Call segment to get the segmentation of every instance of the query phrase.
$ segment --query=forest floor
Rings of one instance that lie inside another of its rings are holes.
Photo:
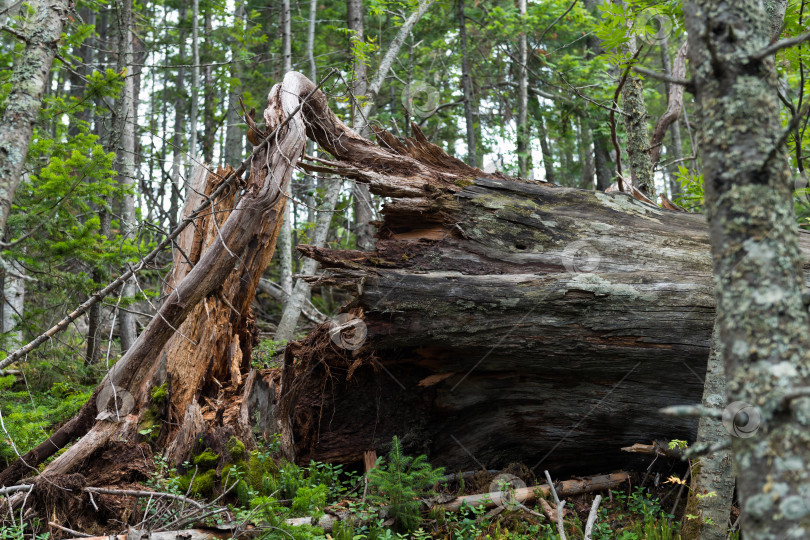
[[[391,453],[379,459],[370,474],[327,463],[293,464],[283,459],[277,438],[248,451],[235,437],[219,455],[208,448],[177,468],[160,457],[148,432],[142,432],[143,442],[113,441],[93,459],[92,473],[68,475],[42,485],[34,481],[36,492],[12,516],[5,512],[0,523],[0,539],[57,538],[117,534],[131,527],[141,530],[198,530],[200,539],[226,537],[356,540],[393,538],[506,539],[558,538],[553,499],[540,496],[523,504],[463,505],[459,511],[443,511],[441,504],[457,497],[546,483],[544,478],[518,463],[499,471],[483,471],[449,479],[444,475],[456,472],[433,469],[423,457],[407,457],[392,443]],[[66,359],[49,363],[49,369],[23,363],[20,371],[0,377],[0,400],[3,404],[3,435],[0,439],[0,458],[6,463],[40,442],[51,431],[74,414],[91,393],[99,374],[79,363]],[[686,464],[679,460],[649,457],[650,469],[630,471],[629,480],[615,488],[598,492],[602,497],[592,538],[600,540],[679,539],[683,521],[692,519],[685,510],[689,491]],[[565,497],[564,529],[568,539],[581,539],[597,492]],[[311,516],[316,524],[325,513],[341,517],[330,532],[306,524]],[[275,352],[258,350],[257,364]],[[101,487],[112,493],[76,494]],[[503,478],[516,479],[514,483],[498,483]],[[4,507],[11,497],[0,497]],[[177,496],[169,500],[158,493]],[[739,512],[732,510],[732,522]]]

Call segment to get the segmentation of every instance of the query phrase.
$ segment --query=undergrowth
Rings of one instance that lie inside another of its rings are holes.
[[[214,454],[208,449],[176,470],[158,457],[157,471],[149,484],[153,489],[181,495],[197,495],[209,500],[226,502],[231,513],[230,522],[249,522],[262,529],[264,539],[360,540],[440,538],[450,540],[492,539],[503,540],[558,539],[556,525],[539,516],[539,506],[533,506],[534,514],[519,508],[492,515],[483,505],[476,507],[463,506],[459,512],[430,509],[421,501],[441,493],[457,495],[459,490],[450,488],[443,480],[443,469],[433,469],[424,456],[412,457],[405,455],[399,440],[394,438],[388,456],[379,458],[374,469],[367,475],[367,486],[362,475],[335,465],[313,462],[304,467],[282,460],[276,439],[253,452],[246,452],[232,441],[228,447],[237,447],[232,456]],[[630,491],[614,490],[603,498],[593,536],[594,540],[679,540],[679,522],[664,511],[659,500],[646,490],[638,487]],[[314,525],[293,525],[286,520],[310,516],[315,525],[327,510],[350,518],[337,522],[329,534]],[[567,537],[571,539],[583,538],[584,519],[569,502],[570,513],[565,522]],[[154,509],[150,524],[155,529],[174,520],[174,515],[160,515]],[[211,524],[224,524],[225,517],[215,515],[206,519]],[[211,484],[204,491],[194,487],[202,477]]]

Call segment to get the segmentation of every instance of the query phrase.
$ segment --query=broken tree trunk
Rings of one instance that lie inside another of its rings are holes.
[[[336,157],[302,165],[311,170],[338,173],[369,184],[372,192],[389,198],[374,252],[301,248],[329,271],[309,281],[346,287],[356,293],[337,329],[326,324],[287,348],[276,417],[286,453],[299,461],[361,462],[365,450],[383,451],[394,434],[400,435],[409,453],[426,453],[435,464],[462,470],[474,465],[492,467],[515,461],[552,470],[574,465],[582,472],[604,471],[639,459],[620,450],[640,440],[695,439],[696,421],[687,418],[663,419],[657,412],[662,406],[700,402],[714,316],[714,302],[707,228],[703,216],[665,210],[627,197],[488,176],[439,150],[414,127],[415,139],[400,141],[378,130],[379,147],[360,137],[337,120],[320,93],[304,109],[309,134]],[[802,235],[802,249],[810,252],[810,242]]]
[[[250,176],[234,209],[234,187],[229,194],[212,201],[209,196],[228,175],[225,170],[209,175],[205,185],[198,176],[196,186],[206,188],[188,203],[187,212],[206,199],[214,204],[214,211],[203,215],[178,239],[175,263],[166,296],[159,311],[125,355],[115,365],[83,409],[51,437],[0,474],[0,484],[11,485],[34,466],[77,437],[84,437],[46,467],[45,474],[67,474],[108,443],[112,436],[119,435],[128,440],[138,440],[138,431],[149,411],[154,420],[164,420],[157,429],[171,457],[178,460],[183,452],[193,451],[188,439],[206,433],[205,413],[222,421],[226,411],[218,409],[223,397],[255,382],[255,375],[242,382],[242,374],[249,366],[253,335],[249,308],[259,279],[274,249],[279,229],[284,190],[288,186],[295,163],[303,151],[305,139],[301,113],[292,115],[299,107],[297,77],[291,77],[271,90],[265,115],[266,127],[277,132],[254,150]],[[152,390],[165,382],[168,396],[164,411],[153,410]],[[225,421],[244,419],[248,414],[247,408],[239,406]]]

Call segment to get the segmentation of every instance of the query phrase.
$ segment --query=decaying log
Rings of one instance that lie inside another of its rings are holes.
[[[392,435],[399,435],[408,453],[426,453],[435,464],[457,469],[500,466],[513,461],[558,471],[566,466],[594,473],[644,460],[620,450],[640,440],[694,439],[696,422],[687,418],[662,418],[657,411],[665,405],[699,403],[714,315],[714,299],[707,229],[702,215],[666,210],[619,193],[606,194],[488,175],[445,154],[414,127],[414,138],[401,141],[382,131],[376,133],[379,146],[358,136],[337,120],[320,94],[304,107],[308,133],[335,157],[303,163],[304,168],[338,173],[369,184],[372,192],[387,198],[374,252],[300,248],[329,272],[312,280],[345,287],[356,294],[344,317],[360,319],[344,336],[324,325],[287,349],[276,416],[285,451],[300,462],[319,460],[360,464],[365,451],[384,453]],[[810,252],[807,235],[802,235],[802,250]]]

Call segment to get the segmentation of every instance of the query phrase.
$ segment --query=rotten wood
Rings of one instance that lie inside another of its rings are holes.
[[[356,295],[343,311],[362,322],[364,336],[359,343],[324,324],[300,342],[288,344],[274,415],[286,455],[304,463],[311,459],[361,465],[365,450],[384,451],[394,434],[405,440],[406,453],[426,453],[434,464],[462,470],[483,464],[489,468],[515,461],[559,471],[567,466],[590,472],[642,463],[647,460],[619,450],[640,440],[694,439],[696,423],[692,418],[661,419],[657,411],[664,406],[700,401],[715,308],[707,229],[703,215],[668,210],[618,193],[600,193],[484,174],[430,144],[416,125],[413,138],[401,140],[377,129],[377,146],[345,127],[327,107],[325,95],[317,94],[304,108],[308,135],[334,156],[301,163],[304,168],[335,173],[369,184],[371,192],[390,198],[384,208],[374,252],[300,247],[302,253],[317,260],[327,272],[310,280],[345,287]],[[810,243],[803,233],[800,244],[807,260]]]

